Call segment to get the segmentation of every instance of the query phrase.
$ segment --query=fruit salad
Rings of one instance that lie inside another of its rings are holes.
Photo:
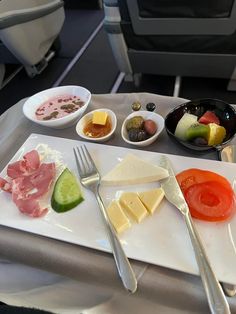
[[[212,111],[206,111],[200,118],[197,116],[189,113],[185,113],[178,123],[175,130],[175,136],[180,139],[184,141],[190,141],[198,145],[204,145],[213,146],[218,145],[222,143],[226,136],[226,129],[220,125],[220,121],[216,114]]]

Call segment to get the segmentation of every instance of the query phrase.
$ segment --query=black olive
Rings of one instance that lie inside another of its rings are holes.
[[[147,135],[146,131],[144,130],[139,130],[138,135],[138,141],[142,141],[146,140],[148,136]]]
[[[140,129],[130,129],[128,132],[129,140],[133,142],[137,142],[145,140],[148,138],[147,134],[144,130]]]
[[[139,130],[137,129],[133,129],[135,128],[131,129],[128,131],[129,140],[133,142],[137,142],[138,140],[138,134]]]
[[[146,106],[146,108],[147,110],[152,112],[153,111],[156,109],[156,105],[153,103],[148,103]]]

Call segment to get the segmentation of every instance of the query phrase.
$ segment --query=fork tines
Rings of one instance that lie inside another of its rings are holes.
[[[95,164],[86,146],[85,145],[81,145],[81,146],[73,148],[75,156],[76,162],[78,169],[80,175],[84,175],[89,172],[96,171],[97,171],[96,165]]]

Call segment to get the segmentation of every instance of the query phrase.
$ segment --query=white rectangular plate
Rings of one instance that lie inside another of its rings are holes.
[[[142,261],[194,274],[199,274],[188,233],[181,214],[171,204],[164,200],[158,210],[139,224],[134,223],[131,228],[119,236],[128,257]],[[110,248],[97,204],[93,195],[90,191],[83,189],[86,200],[69,212],[58,214],[51,209],[47,215],[41,218],[30,218],[20,213],[11,199],[11,195],[5,192],[0,191],[0,201],[1,205],[0,218],[1,224],[10,227],[56,239],[104,251],[110,252]],[[230,221],[219,223],[211,223],[194,220],[195,224],[214,270],[219,280],[236,285],[236,214]],[[158,166],[160,154],[157,153],[92,143],[86,143],[87,147],[91,154],[102,176],[109,171],[129,153],[133,153],[141,158]],[[18,160],[25,153],[35,148],[40,144],[46,144],[52,149],[60,152],[64,163],[77,175],[77,170],[72,147],[83,143],[78,141],[35,134],[32,134],[26,141],[9,163]],[[176,173],[189,168],[198,168],[214,171],[224,176],[231,182],[236,179],[236,165],[228,163],[171,155],[167,155],[171,161]],[[106,206],[123,191],[141,191],[153,187],[158,187],[160,183],[142,185],[111,187],[101,187],[101,195]],[[2,171],[1,176],[5,178],[6,168]]]

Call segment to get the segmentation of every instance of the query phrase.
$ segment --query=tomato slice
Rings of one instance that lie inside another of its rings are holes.
[[[190,212],[193,217],[203,220],[212,221],[220,221],[228,219],[233,213],[235,205],[235,198],[234,193],[230,184],[228,180],[222,176],[218,174],[211,171],[208,171],[195,168],[191,168],[181,172],[176,177],[177,180],[184,195],[190,209]]]
[[[176,177],[177,180],[183,193],[184,193],[186,189],[187,189],[194,184],[196,184],[205,182],[210,181],[214,181],[220,183],[226,188],[227,188],[232,191],[232,188],[228,180],[222,176],[218,174],[211,171],[208,171],[195,168],[191,168],[186,170],[185,170],[178,174]]]
[[[222,221],[228,219],[233,214],[234,208],[234,192],[226,187],[222,184],[216,181],[210,181],[206,182],[194,184],[189,187],[185,189],[184,194],[185,198],[190,210],[192,217],[203,220],[212,221]]]

